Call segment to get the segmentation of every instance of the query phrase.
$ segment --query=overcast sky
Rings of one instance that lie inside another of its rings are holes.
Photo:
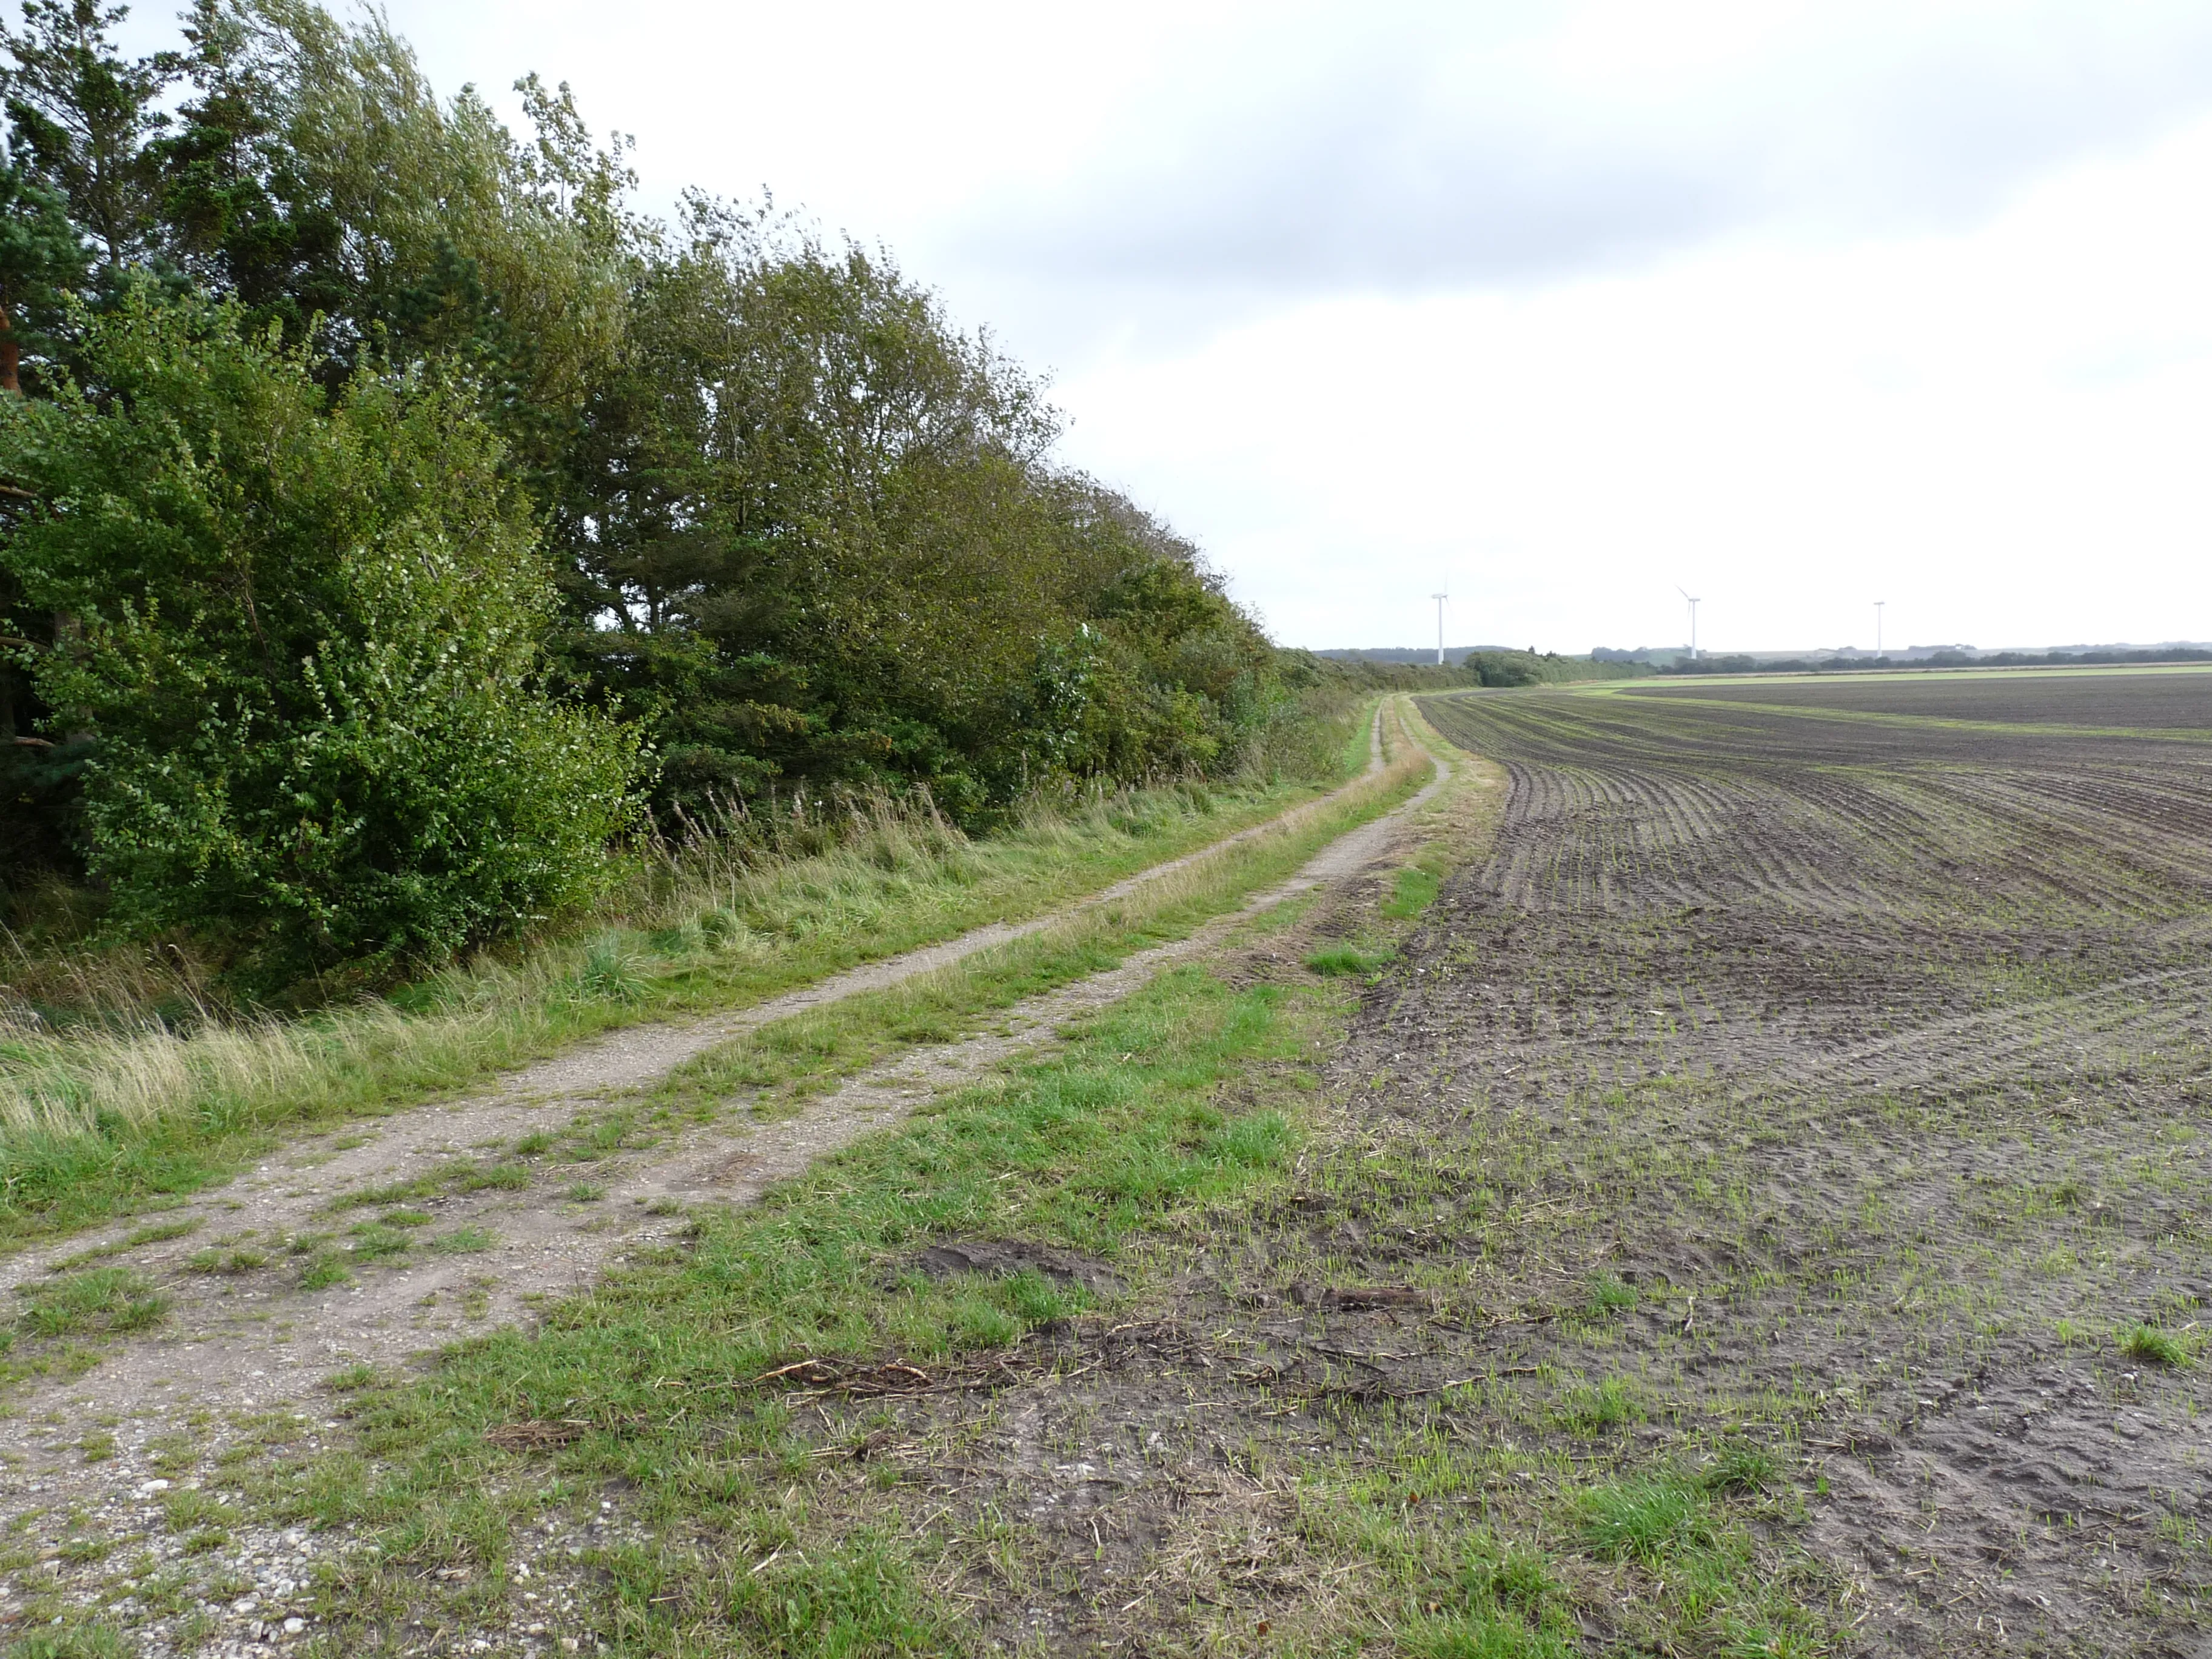
[[[1451,592],[1451,638],[1571,649],[1680,641],[1687,628],[1677,584],[1704,598],[1699,643],[1720,648],[1870,645],[1877,599],[1890,645],[2212,637],[2212,4],[2102,0],[1358,4],[706,3],[702,0],[392,0],[389,11],[442,90],[472,81],[501,101],[521,71],[569,81],[593,125],[633,132],[649,204],[686,185],[804,208],[827,229],[887,244],[961,319],[1053,376],[1071,460],[1124,489],[1202,544],[1281,640],[1307,646],[1415,644],[1432,636],[1431,592]]]

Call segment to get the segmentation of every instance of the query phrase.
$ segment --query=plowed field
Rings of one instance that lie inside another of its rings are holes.
[[[1527,1202],[1525,1226],[1486,1237],[1489,1307],[1567,1304],[1578,1279],[1601,1267],[1634,1292],[1616,1322],[1537,1320],[1514,1354],[1544,1374],[1619,1380],[1636,1403],[1626,1425],[1573,1443],[1588,1460],[1678,1460],[1732,1434],[1770,1449],[1797,1496],[1761,1530],[1779,1560],[1803,1552],[1826,1572],[1836,1638],[1856,1651],[2202,1654],[2212,1567],[2212,1431],[2201,1336],[2212,1291],[2212,1183],[2204,1122],[2212,1067],[2212,676],[2146,676],[1432,697],[1423,710],[1454,741],[1509,769],[1511,797],[1489,855],[1449,883],[1386,996],[1370,1002],[1348,1061],[1372,1075],[1389,1110],[1449,1159],[1476,1159]]]

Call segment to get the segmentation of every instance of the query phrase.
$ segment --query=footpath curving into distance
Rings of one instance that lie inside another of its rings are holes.
[[[617,1253],[680,1229],[684,1202],[742,1202],[831,1149],[890,1121],[918,1100],[1046,1039],[1075,1013],[1125,997],[1164,968],[1205,952],[1249,917],[1304,890],[1355,877],[1389,849],[1404,818],[1437,793],[1451,769],[1431,753],[1432,781],[1404,804],[1329,841],[1297,873],[1170,942],[1139,951],[1110,969],[1000,1011],[986,1035],[899,1053],[849,1079],[791,1118],[761,1123],[742,1109],[567,1171],[593,1184],[562,1188],[551,1167],[510,1184],[438,1181],[458,1169],[495,1165],[526,1136],[562,1128],[738,1036],[866,992],[893,987],[1107,906],[1242,842],[1289,831],[1384,770],[1381,709],[1376,713],[1367,770],[1344,788],[1037,919],[986,927],[730,1012],[684,1024],[637,1027],[514,1073],[493,1089],[301,1137],[237,1179],[160,1216],[175,1237],[130,1244],[136,1223],[122,1221],[0,1263],[0,1285],[21,1286],[89,1259],[157,1277],[173,1310],[160,1327],[104,1348],[99,1366],[81,1377],[21,1383],[18,1407],[64,1398],[86,1413],[132,1414],[151,1399],[264,1411],[347,1363],[392,1364],[455,1338],[532,1316],[535,1303],[584,1285]],[[347,1261],[353,1283],[303,1290],[288,1249],[304,1238],[332,1239],[376,1212],[359,1194],[423,1186],[408,1202],[430,1218],[389,1261]],[[191,1271],[192,1257],[226,1251],[238,1271]],[[10,1431],[11,1450],[43,1462],[26,1434]],[[460,1249],[449,1241],[475,1231],[482,1247]]]

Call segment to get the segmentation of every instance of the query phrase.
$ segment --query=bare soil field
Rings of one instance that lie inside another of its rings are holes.
[[[2212,671],[2185,668],[2150,672],[2069,670],[1964,672],[1905,678],[1877,675],[1740,684],[1637,685],[1626,695],[1906,715],[1936,719],[2212,733]]]
[[[811,1489],[817,1516],[930,1534],[934,1582],[969,1608],[978,1647],[1107,1652],[1379,1650],[1430,1655],[2212,1654],[2212,1444],[2203,1327],[2212,1290],[2212,1200],[2203,1112],[2212,1087],[2212,751],[2189,744],[1819,720],[1657,698],[1514,693],[1425,700],[1431,723],[1510,778],[1501,815],[1472,800],[1455,827],[1471,852],[1353,1014],[1348,1041],[1325,1058],[1296,1170],[1257,1194],[1162,1225],[1114,1265],[1138,1292],[1109,1312],[1048,1326],[1004,1358],[910,1386],[866,1366],[805,1372],[813,1443],[878,1448],[868,1469]],[[1347,895],[1222,969],[1232,984],[1291,982],[1312,944],[1373,927],[1376,893]],[[2149,726],[2165,684],[2148,676],[2119,723]],[[1253,1098],[1280,1099],[1281,1066],[1250,1073]]]
[[[1518,1346],[1526,1362],[1630,1377],[1667,1438],[1736,1428],[1786,1455],[1807,1505],[1788,1535],[1852,1585],[1851,1640],[1875,1652],[2204,1653],[2212,1474],[2198,1335],[2212,1282],[2212,1194],[2202,1132],[2212,1061],[2205,943],[2212,916],[2212,754],[2191,744],[1817,720],[1717,705],[1700,698],[1474,697],[1428,702],[1432,723],[1511,771],[1511,803],[1490,857],[1448,889],[1406,976],[1364,1021],[1362,1060],[1394,1111],[1440,1149],[1473,1145],[1557,1207],[1512,1237],[1484,1238],[1485,1303],[1504,1311],[1558,1303],[1577,1265],[1604,1264],[1638,1293],[1634,1310],[1598,1344],[1563,1320],[1538,1323]],[[2009,720],[2151,727],[2202,722],[2212,678],[2143,677],[1843,689],[1850,704],[1984,719],[2000,694]]]

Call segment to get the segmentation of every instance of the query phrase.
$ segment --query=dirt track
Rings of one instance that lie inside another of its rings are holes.
[[[1159,866],[1048,918],[985,928],[740,1011],[681,1027],[636,1027],[516,1073],[495,1091],[300,1139],[252,1172],[158,1218],[176,1236],[136,1243],[134,1223],[118,1224],[21,1255],[0,1268],[0,1285],[34,1295],[41,1281],[89,1261],[112,1261],[158,1276],[175,1305],[161,1322],[15,1384],[13,1422],[0,1440],[0,1524],[44,1544],[33,1583],[49,1574],[89,1607],[109,1576],[104,1555],[128,1545],[175,1561],[188,1547],[164,1534],[164,1493],[178,1484],[216,1491],[235,1449],[283,1443],[310,1454],[324,1445],[322,1380],[349,1364],[403,1364],[458,1338],[532,1320],[538,1308],[681,1229],[687,1205],[744,1202],[823,1156],[1052,1038],[1070,1019],[1124,996],[1172,963],[1209,952],[1249,917],[1313,889],[1353,879],[1390,848],[1407,817],[1436,794],[1451,769],[1438,760],[1434,780],[1407,804],[1329,843],[1294,875],[1182,939],[1138,952],[1114,969],[1015,1006],[978,1037],[914,1049],[860,1073],[795,1114],[757,1121],[742,1111],[720,1113],[702,1126],[622,1143],[568,1174],[590,1177],[568,1187],[517,1160],[535,1132],[560,1127],[741,1033],[857,994],[906,981],[1121,898],[1211,854],[1310,815],[1310,805]],[[281,1613],[301,1610],[318,1546],[299,1531],[259,1536],[201,1561],[202,1577],[233,1587],[205,1604],[217,1652],[273,1650],[313,1630],[286,1631]],[[390,1245],[390,1258],[349,1255],[349,1276],[325,1287],[299,1282],[301,1249],[344,1243],[349,1231]],[[167,1620],[140,1634],[147,1652],[191,1650]],[[102,1540],[102,1554],[73,1563],[55,1553],[64,1534]],[[21,1591],[0,1581],[0,1630],[21,1617]],[[1383,767],[1382,722],[1377,716],[1368,775]]]

